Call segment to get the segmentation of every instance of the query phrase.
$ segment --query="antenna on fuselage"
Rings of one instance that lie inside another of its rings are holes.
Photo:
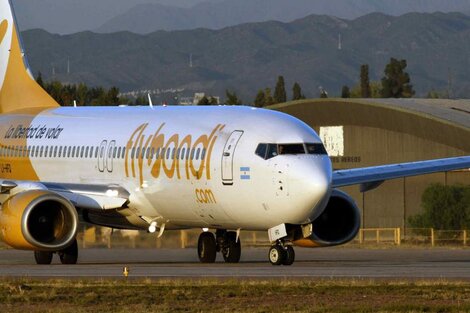
[[[76,109],[77,106],[77,101],[75,100],[73,100],[73,104]]]
[[[150,93],[148,93],[148,98],[150,107],[153,109],[153,104]]]

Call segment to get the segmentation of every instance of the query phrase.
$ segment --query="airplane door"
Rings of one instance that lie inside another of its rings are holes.
[[[106,152],[107,140],[103,140],[100,145],[99,149],[98,158],[98,168],[100,172],[104,172],[105,166],[106,155],[105,154]]]
[[[233,162],[235,150],[238,143],[240,139],[243,134],[243,131],[237,131],[232,132],[226,143],[223,151],[222,160],[222,181],[224,185],[233,185]]]
[[[115,150],[116,142],[115,140],[114,140],[110,142],[108,148],[108,153],[107,157],[106,166],[108,172],[112,172],[113,170],[113,162]]]

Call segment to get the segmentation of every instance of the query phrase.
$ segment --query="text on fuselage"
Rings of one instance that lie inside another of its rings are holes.
[[[149,123],[145,123],[136,128],[127,143],[125,161],[125,172],[127,177],[139,177],[141,185],[144,180],[144,169],[147,168],[153,178],[158,178],[164,175],[170,179],[174,178],[181,179],[185,178],[188,180],[192,178],[201,179],[204,175],[209,180],[211,179],[210,166],[211,155],[215,143],[218,137],[217,134],[226,126],[219,124],[215,127],[210,134],[204,134],[198,137],[194,141],[192,135],[184,135],[176,134],[166,135],[164,132],[165,123],[162,123],[155,132],[147,132],[149,127]],[[147,157],[148,153],[143,153],[149,149],[153,151],[163,151],[161,157]],[[198,149],[205,151],[199,160],[193,159],[194,151]],[[190,152],[191,157],[179,157],[184,152]],[[134,151],[141,151],[136,158],[134,156]],[[169,157],[165,157],[165,153],[168,156],[169,151],[173,151]]]

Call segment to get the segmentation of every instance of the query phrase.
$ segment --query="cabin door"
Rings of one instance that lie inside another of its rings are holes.
[[[226,143],[223,151],[222,160],[222,181],[224,185],[233,185],[233,165],[235,150],[238,143],[240,139],[244,132],[238,130],[233,132],[232,133]]]

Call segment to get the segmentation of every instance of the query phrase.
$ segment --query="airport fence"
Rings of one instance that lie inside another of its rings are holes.
[[[81,248],[180,248],[193,248],[197,246],[197,242],[200,231],[199,229],[190,230],[166,231],[161,238],[157,238],[157,234],[151,234],[144,231],[124,230],[114,230],[104,227],[84,227],[79,233],[77,238]],[[348,245],[356,245],[365,246],[378,245],[399,246],[403,244],[414,246],[470,246],[470,230],[435,230],[431,228],[406,228],[404,231],[400,228],[360,228],[357,237]],[[240,236],[244,247],[270,246],[267,234],[267,232],[256,232],[242,231]],[[6,244],[0,243],[0,248],[7,248]]]

